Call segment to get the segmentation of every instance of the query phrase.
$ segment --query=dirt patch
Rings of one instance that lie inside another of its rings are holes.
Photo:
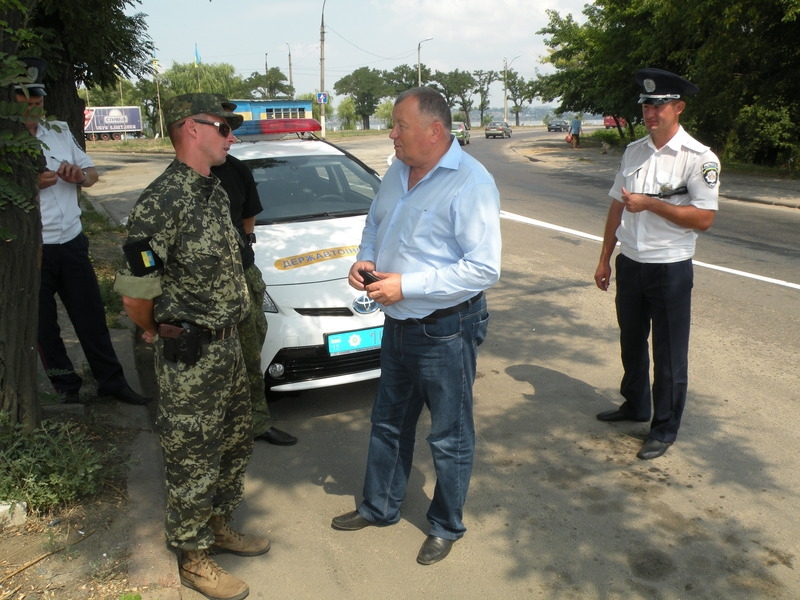
[[[127,457],[120,453],[129,448],[136,431],[113,426],[111,414],[114,404],[87,404],[83,412],[78,405],[43,406],[49,420],[81,420],[87,424],[91,433],[91,443],[108,458],[109,463],[104,470],[105,478],[99,493],[81,502],[42,514],[30,515],[25,524],[0,530],[0,600],[117,600],[125,592],[130,592],[127,579],[128,540],[130,523],[127,518],[128,502],[126,491],[127,469],[118,465],[126,465]]]
[[[25,524],[0,530],[0,600],[117,600],[130,592],[129,600],[135,600],[137,590],[128,586],[129,501],[127,496],[128,452],[138,430],[125,426],[125,410],[131,408],[97,397],[95,383],[87,364],[72,359],[84,382],[80,392],[83,404],[57,405],[56,395],[40,366],[38,389],[45,419],[57,422],[78,421],[88,429],[90,442],[104,458],[103,483],[98,493],[79,502],[44,514],[29,515]],[[84,230],[90,241],[90,253],[103,290],[109,289],[120,260],[124,228],[109,224],[106,216],[95,212],[84,202]],[[59,320],[65,341],[70,345],[71,325],[62,306]],[[107,316],[107,321],[118,321],[117,304]]]

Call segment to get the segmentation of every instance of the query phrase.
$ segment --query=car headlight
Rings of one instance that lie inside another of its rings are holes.
[[[276,305],[265,290],[263,297],[262,304],[262,308],[263,312],[278,313],[278,309]]]

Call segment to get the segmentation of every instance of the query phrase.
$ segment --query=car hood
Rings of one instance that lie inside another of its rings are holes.
[[[254,227],[257,241],[253,248],[256,256],[256,263],[263,274],[264,281],[268,286],[306,284],[347,278],[350,268],[355,261],[366,216],[360,216],[299,222],[264,225]]]

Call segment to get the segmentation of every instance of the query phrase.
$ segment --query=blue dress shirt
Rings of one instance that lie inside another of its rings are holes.
[[[490,287],[499,280],[501,260],[501,246],[499,193],[492,176],[479,162],[462,150],[454,137],[449,149],[436,165],[409,191],[408,186],[410,168],[398,159],[394,161],[385,176],[367,217],[357,260],[372,261],[379,272],[401,273],[403,301],[382,308],[386,314],[394,319],[421,318],[438,309],[454,306]]]

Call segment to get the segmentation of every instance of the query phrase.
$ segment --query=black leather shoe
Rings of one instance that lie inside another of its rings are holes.
[[[650,419],[641,420],[643,419],[635,419],[624,414],[618,408],[616,409],[607,410],[597,414],[596,417],[599,421],[608,422],[630,421],[637,422],[645,422]]]
[[[144,405],[150,402],[150,398],[142,396],[136,392],[127,385],[124,386],[124,387],[114,391],[102,393],[99,395],[109,396],[114,398],[119,401],[133,405]]]
[[[297,438],[288,433],[271,426],[270,428],[263,433],[254,437],[255,440],[262,440],[274,445],[285,446],[293,445],[297,443]]]
[[[644,460],[649,460],[657,458],[663,455],[672,444],[653,439],[654,438],[648,438],[644,443],[637,454],[637,458]]]
[[[429,534],[421,547],[417,557],[417,563],[424,565],[430,565],[442,560],[448,555],[455,541],[430,535]]]
[[[375,524],[362,517],[356,509],[352,511],[333,518],[332,521],[332,527],[335,529],[345,531],[356,531]]]

